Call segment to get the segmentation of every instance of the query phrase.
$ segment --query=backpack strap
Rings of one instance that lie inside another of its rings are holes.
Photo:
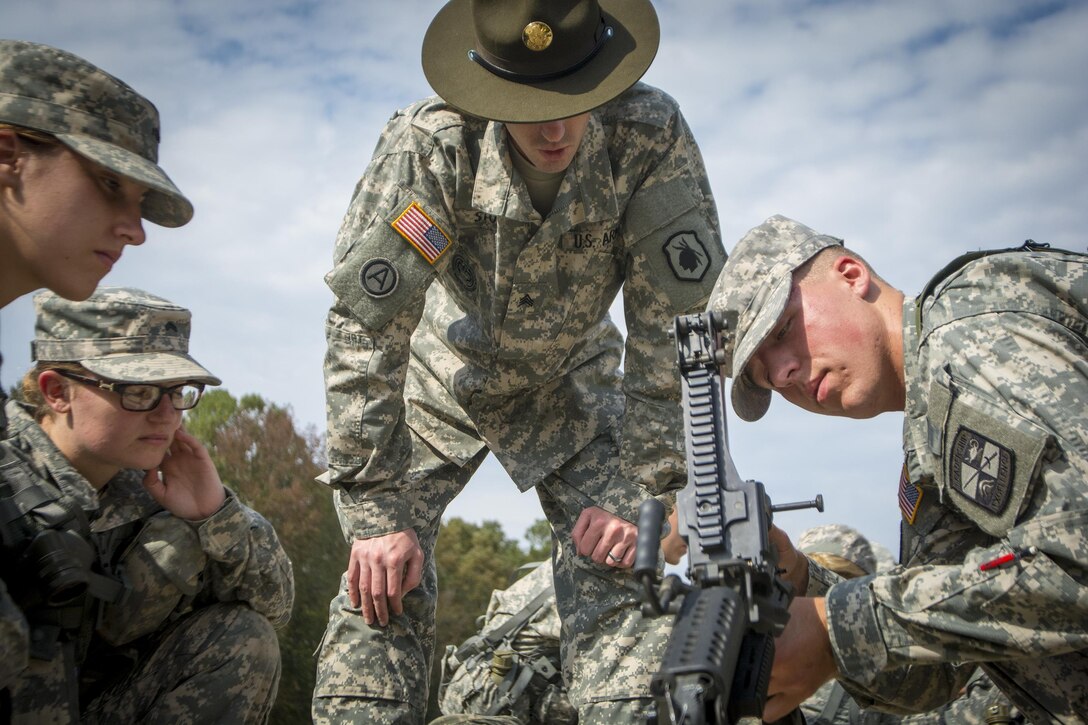
[[[922,329],[922,309],[924,300],[930,296],[939,284],[952,274],[971,262],[989,256],[1011,252],[1038,252],[1042,251],[1069,254],[1084,254],[1063,249],[1053,248],[1047,243],[1038,243],[1031,239],[1027,239],[1021,246],[1007,248],[987,250],[978,250],[966,253],[954,259],[942,268],[926,285],[916,299],[915,310],[915,329],[920,333]]]
[[[545,602],[552,594],[552,587],[547,587],[542,591],[513,616],[498,627],[485,635],[478,635],[471,638],[456,650],[455,655],[459,662],[464,662],[466,658],[496,646],[510,637],[527,624],[530,620],[543,606]]]

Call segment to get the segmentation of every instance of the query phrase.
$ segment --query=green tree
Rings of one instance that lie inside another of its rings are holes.
[[[526,532],[525,537],[530,546],[528,555],[532,561],[542,561],[551,557],[552,545],[552,534],[551,527],[547,519],[537,519]]]
[[[315,675],[314,653],[327,623],[329,601],[336,594],[348,553],[327,488],[312,480],[324,469],[322,441],[312,429],[298,430],[290,410],[251,394],[236,399],[224,389],[207,392],[198,407],[186,415],[186,428],[206,444],[223,481],[243,502],[270,520],[293,564],[296,599],[290,623],[278,633],[283,664],[279,693],[270,719],[274,723],[308,722]]]

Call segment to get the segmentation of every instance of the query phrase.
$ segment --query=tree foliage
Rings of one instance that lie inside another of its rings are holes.
[[[271,718],[272,723],[308,723],[315,675],[314,654],[327,623],[329,601],[336,594],[348,555],[328,489],[312,480],[324,469],[322,440],[311,430],[298,431],[290,410],[273,404],[254,394],[236,399],[223,389],[207,392],[199,406],[186,415],[186,428],[206,444],[225,485],[231,488],[243,503],[264,515],[273,525],[284,548],[293,563],[296,599],[290,623],[278,632],[283,665],[278,697]]]

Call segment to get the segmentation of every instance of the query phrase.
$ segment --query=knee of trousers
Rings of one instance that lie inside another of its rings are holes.
[[[244,605],[233,606],[234,621],[229,629],[231,641],[235,642],[234,658],[246,663],[248,672],[270,682],[278,681],[281,668],[281,655],[278,638],[275,630],[268,618]]]
[[[333,709],[348,708],[351,702],[375,702],[375,706],[396,708],[404,704],[413,710],[426,707],[430,666],[433,657],[434,638],[433,603],[429,597],[418,595],[414,591],[404,598],[405,614],[391,617],[387,627],[366,625],[359,609],[351,607],[346,592],[342,591],[331,603],[329,621],[318,651],[314,701],[315,714],[319,708]],[[387,722],[383,719],[374,722]]]
[[[238,673],[238,679],[244,679],[254,691],[273,688],[278,684],[281,668],[281,657],[278,640],[275,630],[268,619],[245,604],[237,603],[219,603],[198,611],[183,628],[192,635],[207,626],[210,630],[205,636],[205,652],[214,653],[213,658]]]

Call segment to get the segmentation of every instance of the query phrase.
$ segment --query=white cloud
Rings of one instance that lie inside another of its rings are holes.
[[[795,0],[658,0],[662,47],[646,79],[678,98],[703,150],[717,201],[727,250],[748,229],[772,213],[785,213],[826,232],[844,237],[900,287],[914,292],[944,263],[965,249],[1016,245],[1027,237],[1083,251],[1088,220],[1088,88],[1080,78],[1088,62],[1088,4],[1072,2],[906,0],[814,2]],[[162,165],[196,204],[196,219],[179,231],[150,227],[146,246],[129,250],[107,283],[140,286],[192,307],[195,321],[192,349],[237,394],[256,392],[293,408],[301,421],[323,425],[322,324],[330,296],[323,283],[337,226],[384,122],[395,108],[429,93],[419,65],[421,38],[440,1],[408,0],[386,4],[341,0],[188,0],[182,2],[39,0],[0,5],[0,35],[49,43],[79,53],[127,81],[155,102],[163,115]],[[762,480],[777,500],[808,498],[822,490],[829,504],[822,522],[845,521],[895,550],[899,523],[894,494],[901,457],[897,416],[863,422],[827,420],[795,412],[778,400],[766,420],[753,425],[732,421],[733,448],[741,475]],[[472,520],[497,519],[516,537],[540,511],[532,494],[519,495],[494,464],[488,463],[449,512]],[[26,298],[0,312],[4,386],[10,386],[27,365],[33,313]],[[810,514],[788,514],[779,522],[792,532],[816,522]]]

